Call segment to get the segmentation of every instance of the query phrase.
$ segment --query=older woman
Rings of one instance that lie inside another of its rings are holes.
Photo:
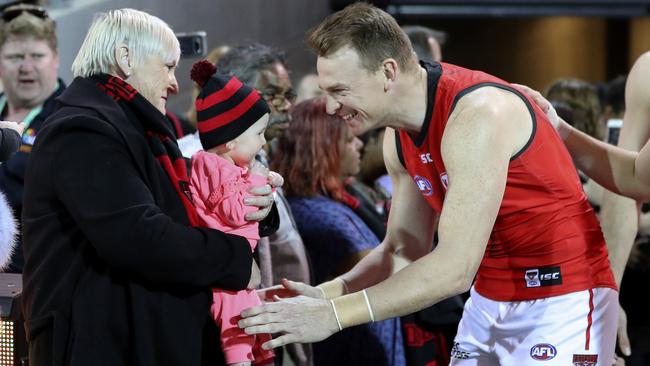
[[[164,118],[166,98],[179,89],[174,73],[180,54],[179,45],[172,30],[161,20],[146,13],[123,8],[96,16],[73,64],[74,81],[59,100],[61,107],[46,123],[35,144],[26,174],[24,216],[24,307],[31,365],[195,365],[220,363],[217,333],[209,316],[212,287],[236,290],[254,287],[259,281],[259,271],[252,260],[249,243],[243,238],[204,228],[197,228],[197,217],[188,192],[186,166]],[[272,200],[269,187],[259,188],[251,204],[263,207],[248,218],[259,220],[268,214]]]
[[[277,156],[271,167],[285,177],[285,191],[299,231],[312,261],[315,281],[319,283],[329,280],[349,270],[373,248],[379,244],[379,239],[348,204],[355,199],[344,190],[343,180],[359,172],[361,142],[338,116],[328,115],[325,110],[325,98],[318,98],[305,101],[297,105],[292,112],[292,121],[286,134],[281,137],[278,144]],[[385,365],[397,366],[405,364],[399,319],[391,319],[347,329],[322,342],[314,344],[314,365]]]

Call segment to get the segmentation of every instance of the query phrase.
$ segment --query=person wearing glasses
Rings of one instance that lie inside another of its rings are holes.
[[[224,363],[218,341],[218,329],[209,315],[213,287],[231,290],[255,289],[259,283],[259,270],[252,257],[250,246],[246,238],[201,226],[190,192],[187,167],[165,118],[167,97],[179,91],[175,73],[180,56],[180,46],[172,29],[162,20],[144,12],[131,9],[119,9],[96,15],[72,65],[74,81],[57,100],[59,108],[47,120],[34,145],[26,172],[23,218],[24,260],[22,304],[29,347],[29,365],[219,365]],[[273,222],[271,187],[266,185],[252,189],[243,204],[260,207],[244,216],[248,221],[259,221],[260,236],[277,230],[277,220]]]
[[[46,118],[55,111],[55,98],[59,96],[65,88],[64,82],[57,77],[59,62],[55,24],[42,7],[26,4],[17,4],[4,9],[0,26],[0,76],[5,90],[0,96],[0,120],[19,122],[24,129],[18,150],[0,165],[0,190],[5,192],[7,199],[17,218],[21,217],[23,202],[23,190],[25,169],[34,141]],[[24,261],[21,244],[17,245],[6,272],[22,273]]]

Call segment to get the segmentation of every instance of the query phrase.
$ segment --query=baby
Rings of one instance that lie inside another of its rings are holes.
[[[195,63],[190,76],[202,89],[196,100],[197,126],[203,150],[192,155],[190,189],[199,217],[206,226],[245,237],[253,251],[259,238],[257,221],[245,221],[245,215],[258,209],[243,204],[244,198],[249,196],[248,189],[270,183],[272,187],[282,185],[283,179],[279,174],[272,172],[255,160],[255,156],[266,142],[264,135],[269,119],[269,107],[255,90],[243,84],[237,78],[215,75],[216,67],[206,60]],[[248,335],[236,325],[241,310],[260,304],[259,298],[254,290],[233,291],[213,289],[213,302],[211,313],[221,330],[221,343],[227,365],[258,365],[273,364],[273,351],[261,349],[261,344],[271,339],[270,335],[258,336]]]

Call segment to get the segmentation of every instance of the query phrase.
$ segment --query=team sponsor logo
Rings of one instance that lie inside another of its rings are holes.
[[[454,342],[451,352],[451,355],[450,355],[452,359],[469,359],[470,355],[471,355],[470,352],[461,349],[458,342]]]
[[[413,179],[414,179],[416,185],[421,192],[424,196],[428,196],[432,195],[433,191],[433,189],[431,183],[425,178],[416,175]]]
[[[530,288],[537,287],[557,285],[562,285],[562,278],[561,271],[559,266],[552,266],[550,267],[545,267],[530,269],[526,269],[524,278],[526,282],[526,287]]]
[[[534,360],[543,361],[547,361],[553,359],[557,354],[557,350],[553,345],[546,343],[537,344],[532,347],[530,351],[530,355]]]
[[[540,287],[541,285],[540,281],[539,280],[539,270],[537,269],[529,269],[531,270],[526,270],[525,277],[527,287]]]
[[[448,176],[446,172],[444,172],[440,174],[440,180],[442,185],[445,190],[447,190],[448,184],[449,184],[449,180]]]
[[[574,366],[596,366],[598,358],[598,355],[573,354],[573,358],[573,362],[572,360]]]

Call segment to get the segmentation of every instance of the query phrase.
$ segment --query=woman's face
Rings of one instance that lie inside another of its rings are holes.
[[[363,146],[363,142],[352,133],[350,128],[345,128],[339,144],[340,148],[341,166],[341,178],[346,178],[358,174],[360,167],[360,151]]]
[[[131,76],[125,80],[132,86],[155,107],[164,115],[166,112],[166,103],[169,95],[178,93],[178,84],[175,75],[175,70],[178,63],[178,57],[174,58],[173,61],[167,61],[161,56],[157,55],[153,55],[145,58],[140,65],[135,65],[132,69]]]

